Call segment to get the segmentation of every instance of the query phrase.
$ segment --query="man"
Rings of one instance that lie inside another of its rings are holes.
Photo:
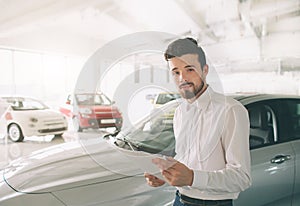
[[[165,58],[172,73],[175,82],[182,97],[186,100],[176,109],[174,117],[174,131],[176,142],[176,155],[174,159],[170,157],[165,160],[157,158],[152,161],[161,169],[164,179],[160,179],[150,174],[145,173],[146,180],[150,186],[157,187],[166,183],[177,187],[176,197],[174,202],[174,206],[197,205],[232,205],[232,200],[237,198],[240,192],[249,187],[251,183],[250,170],[249,133],[249,122],[247,110],[237,101],[233,99],[217,93],[207,84],[206,79],[209,69],[206,63],[206,58],[202,48],[197,46],[197,41],[191,38],[179,39],[169,45],[165,53]]]

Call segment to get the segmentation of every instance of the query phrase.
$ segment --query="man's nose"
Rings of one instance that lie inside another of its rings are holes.
[[[184,82],[187,81],[187,76],[185,72],[180,72],[179,80],[180,82]]]

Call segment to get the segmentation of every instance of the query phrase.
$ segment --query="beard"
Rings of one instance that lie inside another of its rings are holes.
[[[182,90],[184,91],[180,90],[180,92],[181,96],[185,99],[191,99],[197,97],[202,91],[204,87],[204,82],[202,81],[200,85],[197,87],[193,84],[195,83],[185,83],[191,85],[192,87],[193,85],[192,90]]]

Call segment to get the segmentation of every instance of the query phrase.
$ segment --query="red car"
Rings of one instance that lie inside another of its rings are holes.
[[[81,94],[69,95],[65,106],[60,108],[60,112],[71,118],[72,118],[74,126],[75,131],[81,132],[83,129],[92,128],[96,129],[101,128],[115,127],[118,130],[120,130],[122,126],[122,114],[116,106],[113,106],[114,102],[109,99],[105,94],[101,93],[83,93]]]

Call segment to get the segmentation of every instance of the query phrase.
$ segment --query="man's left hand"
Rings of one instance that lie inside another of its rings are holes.
[[[191,186],[193,182],[193,174],[194,176],[193,170],[190,169],[185,165],[176,160],[171,157],[167,157],[166,159],[158,158],[153,159],[152,162],[158,166],[162,171],[162,174],[166,181],[168,183],[173,186]]]

